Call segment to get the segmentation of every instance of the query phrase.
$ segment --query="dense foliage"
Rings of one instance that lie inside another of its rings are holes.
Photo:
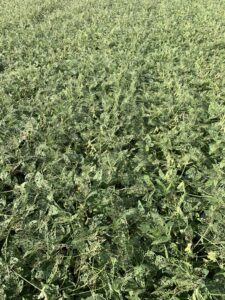
[[[0,299],[43,299],[47,300],[70,299],[127,299],[131,300],[158,299],[163,300],[190,299],[194,300],[225,299],[225,101],[225,2],[218,0],[49,0],[0,0],[0,249]]]

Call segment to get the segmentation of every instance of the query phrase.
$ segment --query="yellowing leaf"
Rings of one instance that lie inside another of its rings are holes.
[[[185,249],[185,252],[189,253],[187,254],[192,254],[192,248],[191,250],[192,245],[191,241],[190,243],[188,243]]]
[[[207,256],[208,259],[214,262],[216,262],[217,258],[216,260],[216,253],[212,251],[210,251]]]

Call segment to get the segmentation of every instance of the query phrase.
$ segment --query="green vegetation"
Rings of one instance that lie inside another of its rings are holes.
[[[27,300],[36,299],[54,300],[73,299],[179,300],[225,299],[225,43],[225,2],[221,0],[33,0],[0,0],[0,252],[0,300],[9,299]]]

